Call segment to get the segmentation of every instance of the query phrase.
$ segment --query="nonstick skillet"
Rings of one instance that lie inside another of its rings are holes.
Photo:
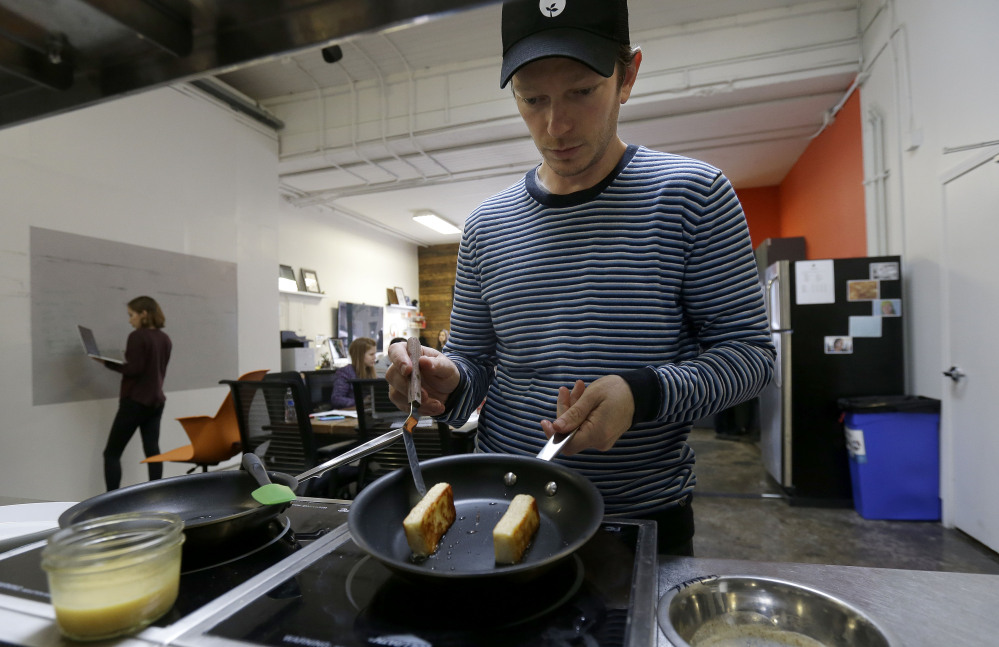
[[[567,467],[536,457],[499,454],[461,454],[431,459],[420,463],[428,487],[439,482],[451,483],[458,518],[441,540],[437,551],[427,559],[413,558],[401,522],[420,499],[408,470],[398,470],[381,478],[362,490],[351,506],[348,518],[349,529],[355,543],[394,572],[412,582],[424,584],[501,584],[520,583],[533,579],[572,554],[592,537],[602,522],[604,507],[600,493],[589,480]],[[513,496],[521,493],[530,494],[536,498],[541,519],[540,528],[520,563],[513,565],[495,564],[491,531],[507,508]]]
[[[185,550],[215,546],[252,529],[265,525],[280,514],[289,504],[261,505],[251,497],[251,492],[260,485],[246,472],[233,470],[171,477],[142,483],[111,491],[89,498],[67,509],[59,518],[59,525],[64,528],[73,523],[101,516],[130,512],[162,511],[176,513],[184,522]],[[291,475],[268,471],[272,482],[286,485],[294,490],[299,481]]]

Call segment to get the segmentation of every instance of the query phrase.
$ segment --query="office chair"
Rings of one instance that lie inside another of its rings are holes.
[[[141,463],[168,462],[194,463],[187,473],[192,473],[200,467],[206,473],[209,466],[214,466],[240,453],[240,437],[235,405],[230,391],[225,397],[215,416],[192,416],[177,418],[192,443],[145,459]],[[239,377],[238,381],[259,380],[269,372],[265,369],[249,372]]]
[[[380,378],[359,378],[350,381],[354,389],[355,403],[355,408],[358,414],[359,428],[379,429],[387,430],[400,425],[408,416],[408,412],[401,411],[389,398],[389,388],[387,380]]]
[[[256,453],[270,470],[296,475],[306,471],[345,449],[340,446],[332,446],[328,449],[317,447],[309,416],[311,404],[302,376],[288,376],[282,379],[275,374],[258,381],[224,381],[229,385],[235,403],[239,430],[243,451]],[[357,481],[358,467],[348,465],[331,470],[318,479],[309,480],[299,493],[303,495],[337,498],[348,498],[351,484]]]
[[[302,373],[295,371],[285,371],[276,373],[270,373],[263,377],[263,381],[290,381],[296,385],[296,397],[302,401],[307,411],[314,412],[323,409],[312,396],[312,392],[308,385],[308,372]],[[357,445],[360,441],[356,440],[350,441],[342,441],[317,448],[320,463]],[[328,403],[332,389],[331,385],[325,400]],[[324,375],[321,379],[325,381],[331,379]]]
[[[333,383],[333,378],[337,369],[318,369],[313,371],[307,371],[302,373],[306,385],[311,399],[313,412],[327,410],[331,408],[330,401],[332,395]]]

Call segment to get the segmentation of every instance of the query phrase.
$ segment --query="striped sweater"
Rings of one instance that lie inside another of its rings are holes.
[[[614,171],[594,188],[568,195],[547,194],[531,170],[521,181],[482,203],[467,220],[459,252],[450,338],[444,351],[458,366],[462,381],[441,419],[459,425],[486,398],[479,418],[477,450],[535,455],[546,441],[539,420],[555,418],[557,389],[581,379],[587,384],[606,374],[621,374],[632,388],[637,410],[631,427],[607,453],[591,450],[557,460],[588,476],[603,494],[608,515],[643,516],[669,508],[693,491],[694,454],[686,442],[691,422],[755,396],[772,377],[774,355],[746,221],[733,188],[717,168],[691,159],[631,145]]]

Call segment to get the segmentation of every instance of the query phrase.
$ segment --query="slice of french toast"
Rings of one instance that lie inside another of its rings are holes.
[[[533,496],[518,493],[512,500],[509,507],[494,529],[493,533],[495,560],[497,564],[514,564],[520,562],[526,549],[530,544],[539,528],[540,520],[537,504]]]
[[[456,518],[452,486],[443,482],[434,485],[409,513],[403,523],[408,543],[414,555],[422,557],[431,555],[437,548],[440,539],[453,523]]]

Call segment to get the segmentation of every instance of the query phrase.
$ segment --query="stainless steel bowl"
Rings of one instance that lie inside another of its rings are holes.
[[[889,647],[893,644],[885,631],[863,612],[832,596],[810,588],[782,580],[753,576],[726,575],[700,578],[675,586],[661,598],[657,610],[658,622],[669,641],[676,647]]]

